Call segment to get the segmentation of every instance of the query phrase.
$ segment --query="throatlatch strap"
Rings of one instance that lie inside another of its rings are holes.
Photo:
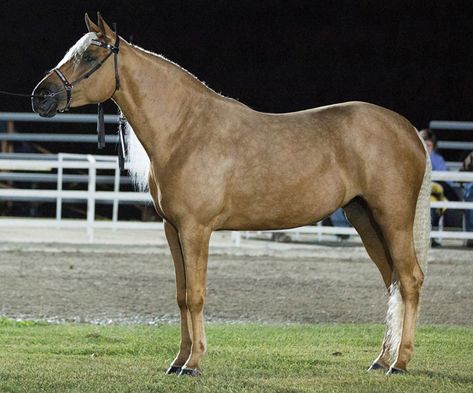
[[[103,107],[100,102],[99,104],[98,102],[98,115],[97,124],[98,144],[98,148],[101,149],[105,147],[105,135],[104,118],[104,114]]]

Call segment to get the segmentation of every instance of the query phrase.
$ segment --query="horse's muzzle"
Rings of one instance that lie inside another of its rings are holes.
[[[52,117],[56,115],[58,108],[58,101],[57,96],[51,96],[51,91],[47,89],[43,88],[38,88],[33,91],[33,97],[31,98],[32,104],[32,110],[38,114],[43,117]]]

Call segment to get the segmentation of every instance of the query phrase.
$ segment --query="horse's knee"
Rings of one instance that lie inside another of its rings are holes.
[[[205,291],[201,290],[188,290],[187,293],[187,306],[189,310],[192,314],[194,312],[198,312],[202,311],[204,305],[205,299]]]
[[[178,293],[176,297],[178,308],[182,311],[187,310],[187,303],[186,294],[185,292],[182,294]]]

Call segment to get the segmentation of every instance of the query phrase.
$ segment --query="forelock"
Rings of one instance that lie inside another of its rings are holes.
[[[96,33],[90,32],[83,36],[69,49],[63,58],[58,64],[55,68],[58,68],[64,64],[71,60],[74,62],[78,62],[82,56],[85,51],[89,46],[94,39],[98,39]]]

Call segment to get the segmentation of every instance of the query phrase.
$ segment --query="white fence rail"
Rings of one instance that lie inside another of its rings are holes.
[[[429,124],[429,128],[437,132],[436,130],[452,131],[469,133],[473,131],[473,122],[461,121],[452,121],[432,120]],[[471,137],[466,137],[465,140],[459,141],[455,141],[443,140],[439,140],[437,146],[440,149],[462,150],[469,151],[473,150],[473,142],[471,141]]]
[[[119,221],[118,216],[119,203],[124,201],[129,202],[151,202],[150,194],[142,192],[120,191],[120,174],[117,157],[69,154],[60,154],[55,158],[37,160],[7,159],[0,159],[0,171],[13,171],[56,172],[56,189],[28,189],[6,188],[0,189],[0,200],[13,200],[18,199],[30,201],[40,200],[55,201],[56,205],[56,219],[22,218],[0,218],[0,227],[16,226],[29,227],[85,228],[92,242],[95,228],[119,229],[123,228],[162,229],[162,223]],[[86,169],[88,173],[88,183],[87,190],[65,190],[63,185],[64,171],[71,169]],[[289,233],[323,235],[321,234],[353,235],[357,234],[354,228],[324,226],[320,225],[284,230]],[[62,218],[62,204],[70,201],[83,201],[87,203],[87,216],[85,220],[70,220]],[[473,172],[433,172],[432,179],[438,181],[447,180],[461,182],[473,182]],[[114,172],[114,186],[113,191],[96,191],[97,171],[106,170]],[[111,202],[113,206],[110,221],[98,221],[95,217],[95,206],[97,202]],[[432,237],[463,239],[473,239],[473,232],[440,230],[432,232]],[[431,206],[437,208],[460,209],[473,209],[473,202],[434,202]],[[240,240],[240,233],[235,233],[233,237],[238,245]]]
[[[60,153],[56,159],[52,158],[39,160],[31,159],[0,159],[0,170],[46,172],[57,171],[56,180],[56,189],[28,189],[6,188],[0,189],[0,200],[22,200],[32,201],[39,200],[56,202],[56,220],[44,219],[0,218],[0,226],[54,226],[58,228],[67,227],[86,227],[90,240],[93,240],[93,234],[94,228],[102,227],[121,228],[127,226],[126,222],[118,223],[118,210],[120,201],[143,202],[151,201],[149,194],[141,192],[128,192],[120,191],[120,172],[117,157],[70,154]],[[63,186],[64,171],[70,169],[86,169],[88,173],[87,190],[65,190]],[[62,220],[62,204],[69,201],[83,201],[87,203],[87,215],[86,220]],[[97,170],[108,170],[114,172],[114,186],[113,191],[96,191]],[[110,201],[113,205],[111,221],[106,223],[95,220],[95,208],[96,202]],[[130,226],[137,227],[135,223]]]

